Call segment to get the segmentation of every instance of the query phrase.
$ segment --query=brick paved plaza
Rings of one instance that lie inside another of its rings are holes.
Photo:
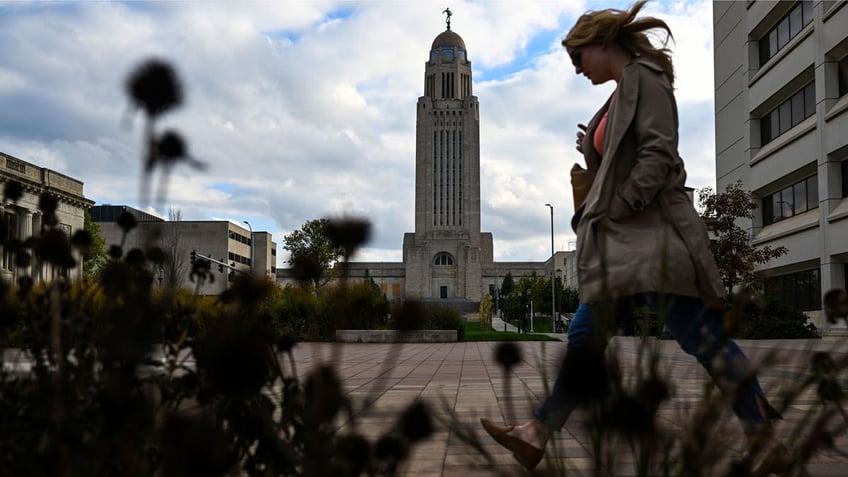
[[[390,428],[401,409],[417,398],[425,398],[441,418],[448,415],[438,407],[445,402],[459,420],[450,428],[440,419],[437,432],[424,443],[415,447],[410,461],[405,464],[404,475],[426,476],[521,475],[525,473],[508,452],[483,433],[479,425],[479,417],[488,417],[497,423],[522,421],[530,417],[532,407],[544,393],[544,375],[552,379],[566,346],[564,342],[517,342],[523,351],[524,363],[511,371],[509,400],[505,388],[503,369],[494,360],[493,353],[498,342],[463,342],[458,343],[389,345],[373,344],[300,343],[294,350],[299,374],[303,375],[320,362],[335,361],[347,393],[361,404],[369,394],[375,399],[375,406],[358,421],[361,431],[373,439]],[[739,344],[754,362],[759,362],[776,350],[775,361],[761,372],[761,382],[768,395],[773,398],[781,388],[796,382],[809,368],[809,356],[815,351],[848,352],[848,338],[829,338],[822,340],[787,340],[743,341]],[[672,381],[674,397],[659,410],[659,425],[663,432],[679,432],[703,394],[706,375],[693,358],[683,353],[674,341],[660,341],[661,369]],[[536,475],[589,475],[591,442],[584,427],[585,414],[578,410],[548,448],[547,458],[539,466]],[[806,469],[813,476],[848,476],[848,458],[834,452],[817,455]],[[775,428],[784,441],[804,416],[805,411],[817,401],[813,390],[798,399]],[[724,429],[718,433],[730,448],[729,455],[740,455],[743,448],[743,437],[739,423],[729,410],[720,422]],[[618,337],[611,344],[618,347],[625,376],[632,375],[638,347],[638,339]],[[456,429],[464,427],[475,430],[485,447],[494,457],[494,464],[488,463],[474,449],[457,438]],[[616,461],[622,463],[614,475],[635,475],[634,456],[625,449]],[[848,451],[848,438],[841,437],[836,440],[836,449]]]

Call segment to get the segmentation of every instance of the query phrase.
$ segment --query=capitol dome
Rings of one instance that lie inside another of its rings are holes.
[[[457,33],[450,30],[446,30],[438,35],[433,41],[431,49],[433,50],[442,47],[457,47],[462,50],[467,49],[463,40]]]

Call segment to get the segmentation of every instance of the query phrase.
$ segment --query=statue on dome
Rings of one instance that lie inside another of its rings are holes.
[[[452,13],[449,8],[447,8],[441,13],[446,14],[446,20],[447,30],[450,30],[450,19],[452,15]]]

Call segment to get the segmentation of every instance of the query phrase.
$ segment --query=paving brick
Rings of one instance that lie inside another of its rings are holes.
[[[297,369],[302,378],[321,363],[333,362],[343,381],[345,392],[361,407],[364,399],[371,399],[373,406],[357,418],[358,430],[373,439],[392,428],[400,411],[417,399],[424,399],[430,405],[437,431],[412,450],[411,457],[403,466],[401,475],[466,477],[500,475],[520,475],[524,472],[509,452],[485,434],[479,424],[479,417],[486,417],[497,423],[518,423],[529,419],[555,377],[567,343],[547,342],[518,342],[525,360],[506,375],[493,358],[497,343],[485,342],[458,343],[372,344],[301,343],[295,349]],[[673,397],[661,405],[657,415],[657,426],[662,436],[684,440],[690,434],[694,412],[704,401],[705,392],[713,387],[704,370],[672,341],[655,341],[661,357],[661,375],[668,378],[672,386]],[[774,403],[779,402],[778,396],[807,377],[811,355],[818,350],[848,354],[843,342],[828,338],[821,340],[793,340],[743,341],[739,344],[754,363],[764,363],[759,374],[762,386]],[[591,476],[593,465],[591,434],[586,427],[591,417],[588,412],[578,409],[549,445],[546,458],[533,475]],[[741,426],[729,410],[725,410],[711,432],[722,440],[712,443],[723,453],[718,462],[726,467],[731,459],[741,459],[745,446]],[[810,476],[848,476],[848,436],[838,436],[834,441],[837,451],[821,451],[804,468]],[[776,435],[785,440],[800,426],[808,422],[808,412],[822,406],[812,386],[800,393],[775,426]],[[631,386],[637,373],[638,339],[619,337],[613,340],[626,383]],[[614,475],[636,475],[636,457],[626,447],[616,450]],[[461,430],[474,433],[492,460],[488,461],[475,449],[458,436]],[[669,451],[676,457],[681,451],[678,444]],[[837,413],[833,419],[836,426],[842,419]],[[341,422],[341,433],[351,427]]]

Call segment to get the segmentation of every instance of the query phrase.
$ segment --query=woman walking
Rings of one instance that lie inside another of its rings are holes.
[[[614,9],[587,12],[581,16],[562,42],[577,73],[585,76],[595,85],[615,81],[616,89],[586,126],[578,125],[577,148],[585,156],[586,170],[572,170],[572,181],[576,191],[586,190],[585,202],[579,204],[572,224],[577,234],[577,262],[581,304],[569,328],[568,355],[607,337],[598,317],[602,314],[618,319],[619,315],[610,311],[636,299],[645,303],[665,319],[664,325],[686,353],[694,355],[723,391],[736,397],[733,406],[751,446],[759,445],[772,434],[768,419],[781,416],[768,403],[748,361],[735,342],[722,335],[720,322],[724,291],[710,248],[707,232],[684,187],[686,175],[678,150],[678,114],[673,92],[674,72],[669,50],[652,45],[646,33],[657,29],[672,35],[666,23],[654,17],[636,17],[646,2],[639,1],[626,11]],[[498,442],[513,451],[520,463],[531,470],[539,463],[552,432],[560,430],[579,401],[581,382],[568,383],[561,368],[551,394],[536,411],[532,419],[519,426],[499,427],[482,418],[483,426]]]

